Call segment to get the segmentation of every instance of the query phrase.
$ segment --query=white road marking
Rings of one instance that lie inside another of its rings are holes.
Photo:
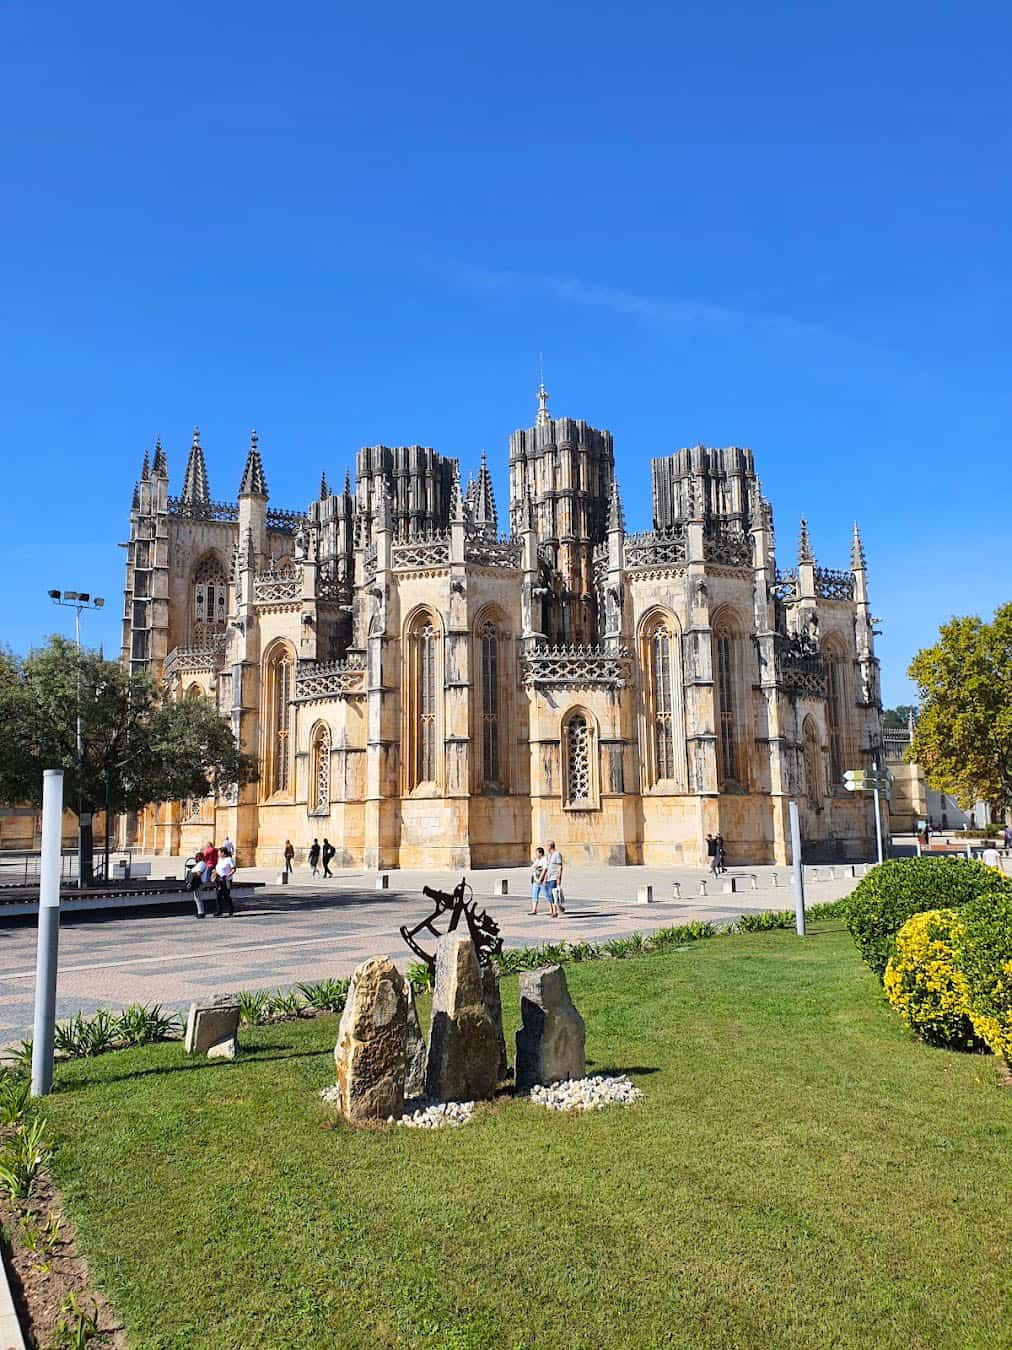
[[[184,952],[73,966],[60,966],[59,975],[135,965],[174,961],[181,962],[288,947],[297,947],[352,941],[365,935],[359,934],[345,934],[337,936],[229,947],[220,946],[205,952]],[[35,977],[35,968],[26,971],[7,973],[5,979],[26,979]],[[392,935],[397,930],[374,930],[375,936],[384,931]]]

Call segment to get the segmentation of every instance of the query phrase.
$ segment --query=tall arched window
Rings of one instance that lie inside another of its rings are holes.
[[[481,768],[480,779],[484,787],[497,787],[502,785],[503,777],[501,768],[499,726],[500,711],[499,660],[499,632],[494,622],[486,621],[479,630],[481,749]]]
[[[718,754],[718,779],[721,787],[728,785],[743,785],[746,774],[742,745],[744,731],[741,698],[742,668],[741,639],[731,625],[721,624],[714,630],[714,669]]]
[[[846,770],[848,714],[846,676],[845,671],[846,657],[835,645],[827,645],[823,652],[827,675],[827,719],[829,735],[830,769],[831,784],[838,785],[843,782],[843,775]]]
[[[421,786],[436,784],[440,779],[438,744],[441,680],[439,655],[441,634],[434,616],[426,610],[414,617],[407,634],[407,662],[405,688],[405,712],[404,763],[406,767],[406,786],[409,791]]]
[[[642,644],[643,685],[646,743],[646,777],[650,786],[661,784],[684,786],[685,776],[684,725],[681,638],[674,621],[667,617],[658,617],[644,628]]]
[[[223,631],[226,625],[228,604],[228,582],[221,562],[213,555],[208,555],[199,565],[193,579],[192,639],[195,644],[211,641]]]
[[[311,813],[323,814],[329,812],[330,800],[330,772],[332,743],[330,729],[325,723],[320,723],[314,731],[311,744],[310,767],[309,801]]]
[[[265,757],[265,781],[268,796],[289,792],[291,755],[290,738],[290,705],[294,690],[294,658],[288,646],[279,645],[269,654],[266,666],[264,684],[264,705],[266,734]]]
[[[803,758],[806,796],[811,806],[820,808],[823,799],[821,765],[821,753],[816,725],[810,716],[805,718],[803,726]]]
[[[567,715],[563,723],[561,751],[562,755],[563,803],[567,809],[595,809],[599,803],[598,766],[598,752],[595,726],[589,714],[579,709]]]

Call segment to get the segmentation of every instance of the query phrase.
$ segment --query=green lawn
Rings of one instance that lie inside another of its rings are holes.
[[[588,1054],[595,1070],[627,1070],[646,1094],[639,1106],[565,1118],[522,1101],[503,1103],[462,1129],[437,1132],[335,1128],[315,1093],[333,1080],[334,1017],[246,1032],[246,1054],[234,1064],[186,1061],[178,1044],[118,1053],[62,1066],[50,1109],[59,1146],[54,1168],[94,1271],[127,1324],[131,1347],[469,1346],[1009,1346],[1012,1341],[1009,1227],[1012,1100],[993,1059],[931,1050],[908,1038],[840,926],[830,922],[802,942],[788,933],[720,938],[677,953],[568,967],[570,989],[588,1024]],[[516,979],[503,980],[505,1015],[515,1024]]]

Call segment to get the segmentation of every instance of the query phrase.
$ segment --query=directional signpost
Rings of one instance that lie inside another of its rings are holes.
[[[844,773],[844,785],[847,790],[853,792],[873,792],[876,833],[877,857],[879,863],[883,862],[883,849],[880,807],[880,794],[890,797],[893,775],[889,770],[877,768],[870,770],[851,770]]]

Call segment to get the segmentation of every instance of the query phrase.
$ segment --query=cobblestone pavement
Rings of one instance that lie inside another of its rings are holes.
[[[261,880],[267,885],[252,899],[238,903],[236,917],[198,920],[190,913],[145,912],[139,915],[64,916],[61,926],[57,1017],[140,1001],[184,1009],[192,999],[239,988],[261,988],[349,975],[357,963],[372,955],[389,954],[403,967],[411,957],[398,932],[400,925],[418,923],[432,908],[420,891],[423,883],[449,890],[460,880],[460,873],[391,871],[388,891],[377,891],[375,873],[337,871],[332,879],[312,879],[302,866],[286,886],[278,885],[277,872],[241,868],[238,880]],[[539,915],[530,917],[527,869],[479,870],[468,875],[476,897],[498,921],[508,946],[548,940],[595,940],[695,919],[728,921],[747,911],[793,906],[788,868],[730,868],[726,878],[710,878],[703,868],[569,868],[564,879],[568,913],[556,920],[549,918],[543,904]],[[31,1034],[37,932],[33,922],[0,922],[0,1046]],[[854,878],[807,880],[807,902],[837,899],[854,888]],[[181,859],[151,859],[153,876],[181,876]],[[653,885],[655,904],[637,904],[638,887]],[[508,879],[510,895],[490,894],[499,878]],[[744,889],[724,894],[721,883],[733,876]],[[675,881],[680,885],[680,899],[671,898]],[[704,879],[708,894],[699,894]]]

